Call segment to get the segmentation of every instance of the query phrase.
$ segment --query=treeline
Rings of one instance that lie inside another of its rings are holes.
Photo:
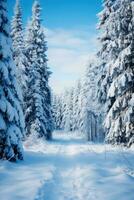
[[[47,55],[46,57],[47,46],[44,29],[42,25],[41,13],[41,9],[40,5],[38,1],[34,1],[32,9],[32,15],[25,29],[23,28],[22,17],[22,12],[19,0],[16,0],[16,3],[14,11],[14,16],[11,23],[11,30],[7,14],[7,0],[0,0],[0,159],[7,159],[11,161],[15,161],[18,159],[23,159],[23,154],[22,141],[28,136],[32,135],[38,138],[51,139],[52,129],[53,129],[51,111],[51,93],[50,88],[48,83],[49,79],[51,73],[47,64]]]
[[[54,125],[55,129],[60,130],[64,130],[67,132],[74,131],[78,131],[84,133],[88,141],[97,141],[95,140],[102,141],[104,138],[104,132],[102,128],[102,125],[103,113],[101,113],[101,110],[97,101],[97,84],[96,77],[98,77],[98,68],[93,64],[95,63],[90,63],[90,65],[88,66],[84,76],[81,80],[78,80],[74,87],[68,89],[63,93],[59,95],[55,95],[54,94],[52,103],[53,109],[53,117]]]
[[[76,87],[71,89],[64,94],[58,97],[54,97],[53,104],[55,125],[57,129],[62,128],[66,130],[79,130],[86,134],[89,140],[93,140],[97,137],[96,133],[97,132],[89,131],[96,128],[96,122],[91,123],[91,119],[95,118],[100,130],[104,130],[105,134],[105,141],[112,144],[122,144],[130,147],[134,142],[134,0],[103,0],[103,11],[98,15],[99,17],[98,29],[100,30],[100,35],[99,39],[101,48],[100,49],[96,56],[96,60],[88,67],[82,84],[79,83]],[[99,137],[104,132],[97,131]],[[55,114],[55,107],[58,107],[58,112]],[[59,114],[63,112],[63,115]]]

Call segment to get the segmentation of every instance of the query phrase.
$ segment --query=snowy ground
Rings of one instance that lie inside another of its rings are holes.
[[[72,134],[55,133],[53,141],[49,143],[38,143],[30,148],[28,141],[25,145],[26,150],[25,155],[25,161],[15,164],[5,161],[0,163],[0,199],[3,200],[98,200],[134,200],[134,178],[133,174],[128,173],[134,169],[134,150],[124,150],[121,148],[111,148],[110,146],[106,145],[88,143],[83,139],[75,134],[71,135]]]

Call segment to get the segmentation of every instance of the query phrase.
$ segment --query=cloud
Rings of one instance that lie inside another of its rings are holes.
[[[92,33],[91,35],[86,29],[82,30],[71,30],[57,29],[53,30],[47,29],[46,32],[48,44],[48,57],[49,61],[48,63],[53,73],[51,79],[51,85],[56,93],[58,93],[64,90],[64,88],[74,85],[75,81],[85,72],[86,67],[91,59],[93,59],[97,46],[96,34]]]

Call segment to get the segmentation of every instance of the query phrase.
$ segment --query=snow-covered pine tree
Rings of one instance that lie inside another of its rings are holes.
[[[103,11],[98,14],[99,18],[99,20],[98,29],[101,30],[101,35],[99,39],[101,46],[101,48],[99,52],[98,51],[98,56],[100,60],[100,64],[99,62],[100,68],[99,70],[100,76],[98,83],[98,98],[100,103],[101,103],[105,113],[106,111],[107,92],[111,81],[111,79],[109,74],[109,70],[112,64],[113,60],[118,54],[117,49],[117,45],[114,40],[113,42],[112,34],[111,36],[114,26],[115,23],[114,18],[114,10],[118,9],[117,8],[116,0],[103,0],[103,4],[104,8]]]
[[[70,92],[68,89],[66,92],[66,105],[63,118],[64,122],[64,130],[67,132],[71,131],[70,130],[70,110],[69,106],[70,98]]]
[[[11,42],[9,24],[7,16],[7,1],[5,0],[0,0],[0,159],[7,159],[11,161],[16,161],[16,159],[23,159],[22,138],[23,136],[24,138],[24,121],[22,109],[20,104],[22,96],[16,80],[16,75],[15,66],[12,57]]]
[[[66,106],[66,101],[65,94],[66,92],[65,91],[61,93],[59,97],[60,97],[61,107],[61,115],[60,128],[62,130],[64,130],[64,124],[65,126],[64,119],[64,114]]]
[[[96,67],[95,62],[91,63],[90,64],[87,68],[83,82],[82,95],[82,118],[83,124],[82,122],[81,130],[86,136],[89,141],[93,141],[97,139],[97,111],[96,94],[97,94],[96,89],[96,78],[97,80]]]
[[[67,125],[67,120],[69,116],[69,109],[70,111],[69,106],[70,101],[69,94],[70,96],[69,91],[70,90],[66,91],[65,89],[65,92],[64,92],[59,95],[54,95],[53,100],[53,117],[55,124],[55,129],[58,130],[65,130],[65,125]],[[69,130],[67,128],[66,131],[70,131],[70,127]],[[70,125],[70,121],[69,119],[69,123]],[[73,110],[72,111],[73,113]]]
[[[62,105],[61,96],[60,95],[56,95],[55,104],[56,106],[55,110],[56,108],[55,113],[55,117],[56,129],[59,130],[61,129],[62,117]]]
[[[118,44],[115,40],[116,37],[114,33],[113,35],[113,31],[116,27],[115,26],[115,13],[118,9],[119,5],[118,6],[117,0],[103,0],[103,7],[104,7],[103,11],[99,13],[99,22],[98,27],[101,31],[101,35],[99,39],[100,40],[101,48],[99,52],[98,53],[99,60],[98,65],[97,63],[99,69],[98,74],[98,82],[97,80],[98,86],[98,95],[97,93],[98,99],[98,104],[100,105],[101,111],[100,116],[99,114],[100,121],[104,122],[104,120],[106,116],[109,105],[108,106],[109,102],[107,100],[107,96],[108,90],[110,86],[111,82],[110,70],[115,60],[118,56],[119,52],[118,51]],[[112,100],[113,104],[114,102],[114,97]],[[115,32],[118,33],[118,31]]]
[[[70,97],[69,104],[69,108],[70,122],[70,131],[73,131],[73,127],[74,117],[74,88],[72,87],[70,91],[70,96],[69,94]]]
[[[74,92],[73,96],[74,94],[73,99],[73,117],[72,130],[74,131],[78,130],[78,126],[79,116],[79,112],[81,108],[79,108],[79,102],[80,88],[80,80],[78,80],[74,88]]]
[[[134,66],[134,57],[133,59],[134,51],[134,6],[134,0],[118,0],[118,10],[114,13],[115,27],[112,32],[113,36],[115,36],[115,40],[118,45],[118,52],[119,52],[118,56],[115,60],[110,70],[110,75],[112,80],[107,96],[109,104],[107,118],[106,117],[105,124],[108,131],[107,141],[113,144],[117,144],[121,143],[125,144],[130,145],[134,142]]]
[[[57,129],[56,124],[56,120],[57,106],[57,96],[53,94],[52,97],[52,115],[54,130],[56,130]]]
[[[56,105],[57,103],[56,109],[57,107],[56,116],[57,122],[56,122],[58,129],[66,130],[67,132],[72,131],[74,131],[78,129],[79,115],[79,110],[82,109],[78,107],[78,102],[80,90],[80,83],[79,81],[76,85],[76,88],[71,88],[69,89],[64,91],[61,95],[57,96]]]
[[[27,135],[33,134],[37,137],[43,137],[46,139],[50,139],[53,127],[52,120],[51,99],[51,95],[50,88],[48,84],[50,74],[51,74],[48,68],[47,63],[47,58],[46,54],[47,48],[45,35],[44,30],[41,25],[41,21],[42,21],[40,16],[41,12],[41,8],[39,2],[35,1],[33,5],[32,12],[32,18],[27,29],[26,39],[25,43],[26,53],[27,54],[29,67],[28,72],[27,86],[26,107],[26,123]]]
[[[65,130],[66,118],[66,113],[67,115],[66,110],[68,105],[67,104],[67,100],[68,92],[69,91],[65,90],[61,97],[62,101],[62,115],[61,128],[63,130]]]
[[[22,14],[20,4],[20,0],[16,0],[16,2],[14,10],[14,14],[11,25],[11,34],[13,46],[13,58],[17,68],[17,77],[20,85],[22,89],[23,95],[24,96],[26,84],[25,82],[26,80],[26,75],[27,59],[25,55],[24,40],[23,30],[22,19]]]
[[[82,106],[83,98],[82,100],[83,96],[82,98],[83,90],[83,80],[82,78],[79,82],[78,88],[79,88],[78,103],[78,108],[76,116],[78,116],[77,121],[77,130],[81,132],[82,131],[83,121],[82,108],[83,104]]]
[[[65,108],[63,115],[64,130],[67,132],[72,131],[73,129],[73,123],[72,125],[73,121],[73,88],[69,89],[65,92],[65,98],[66,96],[65,101],[66,101],[65,106],[66,104]]]

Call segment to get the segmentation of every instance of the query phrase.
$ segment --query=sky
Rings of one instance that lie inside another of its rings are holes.
[[[74,85],[77,80],[84,74],[86,68],[89,63],[93,58],[98,46],[97,38],[97,34],[96,26],[98,21],[97,14],[101,11],[102,7],[102,0],[39,0],[42,8],[42,23],[45,28],[46,32],[46,37],[48,44],[48,53],[47,51],[48,59],[48,64],[50,68],[53,73],[51,77],[50,83],[52,88],[56,93],[60,93],[66,88]],[[31,16],[31,8],[34,0],[20,0],[23,14],[23,18],[24,26],[26,25],[27,21]],[[8,0],[8,8],[10,20],[12,17],[15,0]]]

